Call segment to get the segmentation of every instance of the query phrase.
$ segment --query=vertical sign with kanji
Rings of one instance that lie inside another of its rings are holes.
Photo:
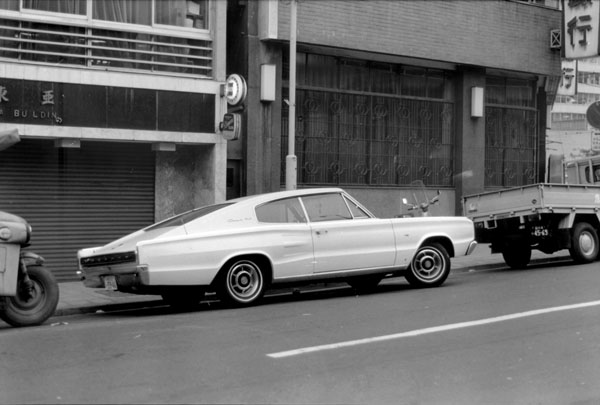
[[[575,96],[577,93],[577,60],[563,60],[562,63],[561,75],[561,79],[556,94],[560,95],[571,96]]]
[[[592,132],[591,137],[591,150],[594,151],[600,151],[600,133],[596,132]]]
[[[563,0],[563,43],[564,57],[568,59],[584,58],[597,56],[600,52],[599,45],[599,29],[598,31],[600,13],[599,9],[600,5],[598,0]]]
[[[577,59],[593,57],[600,55],[600,0],[563,0],[563,56],[568,59]]]

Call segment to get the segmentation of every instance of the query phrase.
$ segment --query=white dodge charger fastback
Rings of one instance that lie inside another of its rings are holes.
[[[251,305],[257,302],[268,288],[286,283],[302,284],[334,280],[345,281],[358,290],[373,290],[384,277],[404,276],[409,283],[417,287],[433,287],[441,285],[449,275],[451,265],[450,258],[470,254],[476,246],[473,223],[464,217],[377,218],[339,187],[276,192],[246,197],[192,210],[147,227],[101,247],[83,249],[78,252],[78,261],[84,285],[91,288],[103,288],[141,294],[159,294],[172,305],[193,305],[199,303],[207,291],[216,292],[221,299],[237,306]]]

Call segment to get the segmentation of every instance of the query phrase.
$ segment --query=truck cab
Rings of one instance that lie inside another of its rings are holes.
[[[596,156],[583,158],[567,161],[564,160],[562,155],[550,155],[548,162],[548,183],[573,184],[591,184],[600,185],[600,155]]]

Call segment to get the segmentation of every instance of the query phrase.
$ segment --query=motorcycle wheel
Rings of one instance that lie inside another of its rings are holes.
[[[54,312],[57,306],[59,298],[59,287],[52,273],[43,266],[31,266],[26,269],[33,288],[30,295],[23,287],[20,281],[17,287],[17,293],[15,297],[2,297],[3,303],[0,312],[0,318],[9,324],[18,327],[39,325],[45,322]]]

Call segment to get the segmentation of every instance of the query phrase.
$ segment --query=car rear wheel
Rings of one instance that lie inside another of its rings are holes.
[[[251,259],[243,259],[234,261],[227,266],[222,280],[222,284],[221,298],[231,304],[238,306],[248,306],[254,304],[261,298],[264,293],[265,287],[265,279],[264,272],[259,261]]]
[[[406,280],[412,285],[418,287],[436,287],[441,285],[447,278],[450,272],[451,267],[450,258],[445,248],[440,243],[431,243],[421,247],[416,253],[412,261],[408,272],[405,276]]]

